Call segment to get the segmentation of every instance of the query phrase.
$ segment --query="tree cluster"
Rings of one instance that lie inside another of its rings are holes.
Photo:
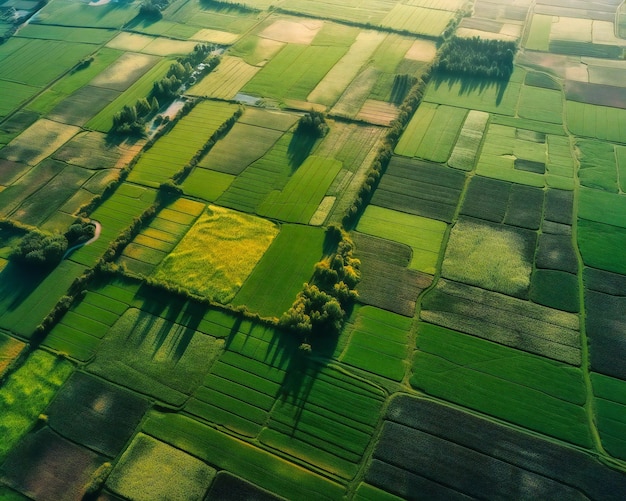
[[[169,0],[145,0],[140,4],[139,16],[149,20],[157,21],[162,19],[162,10],[166,8],[169,4]]]
[[[10,258],[16,262],[39,267],[52,267],[61,261],[68,247],[68,242],[65,236],[61,234],[46,234],[39,231],[32,231],[23,237],[11,253]]]
[[[156,113],[157,113],[160,107],[159,103],[156,97],[152,97],[150,103],[147,98],[141,98],[133,105],[126,105],[118,112],[113,117],[113,125],[111,132],[118,134],[141,136],[145,135],[145,128],[146,120]]]
[[[507,80],[512,73],[514,67],[513,62],[514,56],[517,49],[515,42],[496,40],[486,40],[476,36],[471,38],[452,37],[442,45],[436,67],[438,72],[461,76],[473,76]]]
[[[329,129],[323,113],[318,111],[312,110],[300,118],[297,125],[296,132],[317,137],[323,137],[328,133]]]
[[[302,338],[303,344],[309,344],[310,335],[338,335],[342,327],[346,314],[346,309],[350,307],[357,297],[356,286],[360,278],[360,261],[353,257],[353,244],[348,234],[337,226],[330,226],[327,230],[327,240],[336,240],[337,250],[316,264],[313,277],[310,283],[305,283],[302,290],[289,310],[283,314],[279,321],[279,325],[298,334]]]

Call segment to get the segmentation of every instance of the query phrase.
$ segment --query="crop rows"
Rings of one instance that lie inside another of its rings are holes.
[[[154,269],[174,248],[196,219],[205,208],[204,204],[186,199],[179,199],[162,210],[157,215],[135,238],[130,244],[126,246],[119,260],[120,263],[124,263],[131,271],[147,276],[151,274]]]
[[[465,180],[464,173],[431,163],[399,157],[393,157],[372,198],[372,204],[400,211],[440,220],[447,222],[451,222],[456,210],[459,199]]]
[[[237,106],[226,103],[207,101],[202,101],[189,114],[182,118],[168,134],[158,140],[140,159],[134,167],[128,179],[148,186],[156,187],[180,171],[225,122],[236,112]]]
[[[572,133],[578,136],[590,137],[609,141],[622,142],[626,134],[626,110],[571,101],[567,101],[566,107],[568,127]]]
[[[225,56],[216,69],[204,77],[186,92],[191,95],[211,97],[221,99],[233,99],[242,87],[244,87],[256,74],[261,68],[249,65],[241,59],[236,57]]]
[[[432,9],[416,6],[410,4],[398,3],[393,8],[382,21],[381,26],[400,31],[407,31],[421,35],[434,36],[440,36],[448,24],[454,16],[453,12]]]
[[[489,118],[489,114],[474,110],[470,110],[467,115],[448,161],[448,165],[455,168],[468,171],[473,169],[474,167],[479,148],[482,142],[483,135]]]
[[[381,376],[397,381],[402,381],[405,371],[404,361],[407,356],[407,332],[411,324],[411,319],[400,316],[396,314],[366,306],[360,309],[353,323],[348,330],[351,334],[349,345],[340,360],[344,363]]]

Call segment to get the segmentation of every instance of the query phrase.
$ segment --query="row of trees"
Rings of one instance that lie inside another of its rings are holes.
[[[499,40],[487,40],[476,36],[471,38],[452,37],[443,44],[440,51],[436,68],[438,72],[461,76],[473,76],[507,80],[513,72],[513,61],[517,46],[515,42]]]
[[[358,296],[355,288],[360,278],[360,261],[353,256],[354,245],[348,234],[342,229],[335,225],[331,225],[326,231],[326,241],[336,244],[336,251],[316,264],[312,280],[304,284],[295,301],[289,310],[283,314],[279,321],[280,326],[297,334],[301,339],[303,348],[309,349],[313,337],[321,335],[338,335],[341,330],[346,314]]]
[[[311,111],[302,116],[299,120],[296,128],[296,132],[315,137],[323,137],[329,132],[329,126],[327,125],[323,112],[312,110]]]

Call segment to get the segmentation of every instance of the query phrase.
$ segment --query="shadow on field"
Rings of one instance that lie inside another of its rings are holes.
[[[465,95],[474,92],[482,93],[484,91],[492,87],[497,87],[496,105],[499,105],[502,101],[504,94],[509,83],[509,80],[501,80],[472,77],[467,77],[444,75],[436,75],[433,79],[433,83],[435,90],[446,83],[450,90],[455,84],[460,83],[459,95]]]
[[[24,266],[10,261],[0,274],[0,311],[4,310],[8,312],[16,309],[23,303],[48,275],[53,270],[49,269],[42,269],[32,266]]]
[[[317,140],[317,138],[308,134],[300,133],[294,133],[288,147],[287,155],[291,169],[294,171],[306,160]]]

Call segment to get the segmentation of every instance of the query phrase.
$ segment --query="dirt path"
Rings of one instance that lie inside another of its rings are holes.
[[[94,224],[95,228],[93,237],[86,241],[82,243],[73,246],[67,249],[62,259],[66,259],[72,252],[85,245],[88,245],[96,241],[100,237],[101,231],[101,225],[98,221],[93,220],[89,221]]]

